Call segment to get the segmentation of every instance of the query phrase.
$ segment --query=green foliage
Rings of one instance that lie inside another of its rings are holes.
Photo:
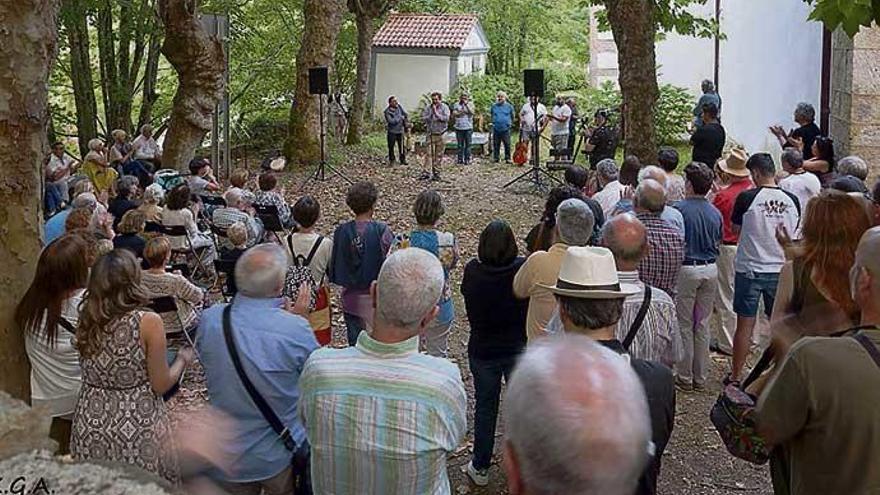
[[[675,32],[680,34],[705,38],[714,37],[719,30],[718,25],[714,19],[709,19],[696,16],[689,11],[690,5],[704,5],[710,0],[654,0],[655,8],[655,17],[657,21],[658,32]],[[597,15],[600,30],[610,30],[605,10],[601,10]],[[582,0],[585,5],[604,6],[608,0]]]
[[[660,95],[656,105],[655,120],[655,130],[658,143],[664,145],[672,145],[681,141],[682,137],[686,135],[688,123],[692,120],[693,99],[686,89],[668,84],[660,85]],[[622,101],[620,91],[615,88],[612,83],[607,82],[598,88],[590,88],[583,97],[580,107],[582,112],[591,113],[599,109],[618,108]]]
[[[855,35],[862,26],[869,27],[875,22],[880,22],[880,0],[803,0],[814,7],[809,19],[823,22],[830,31],[840,27],[851,37]]]

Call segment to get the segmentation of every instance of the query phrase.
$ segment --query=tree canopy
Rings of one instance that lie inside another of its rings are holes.
[[[833,30],[840,27],[852,38],[862,27],[869,27],[876,22],[880,22],[880,0],[803,0],[814,7],[810,19],[823,22],[828,30]]]

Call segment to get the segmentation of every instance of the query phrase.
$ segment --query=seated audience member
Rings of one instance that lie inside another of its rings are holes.
[[[718,288],[718,271],[716,263],[722,238],[722,215],[706,198],[713,184],[714,173],[706,164],[693,162],[685,167],[686,187],[686,198],[676,203],[674,207],[682,213],[685,224],[685,254],[683,264],[678,274],[676,305],[683,346],[683,357],[676,365],[676,384],[683,390],[705,390],[710,369],[710,340],[708,319],[711,314]]]
[[[277,189],[277,179],[274,173],[268,171],[261,174],[258,179],[258,184],[260,189],[256,194],[253,204],[265,206],[275,206],[278,211],[279,220],[285,228],[290,228],[294,226],[290,208],[283,196],[283,190]]]
[[[575,247],[567,252],[560,271],[558,281],[550,289],[558,299],[560,318],[567,334],[580,334],[595,340],[601,345],[620,355],[626,355],[626,350],[615,336],[625,298],[638,292],[638,287],[619,282],[612,253],[605,248]],[[658,363],[636,359],[620,359],[624,363],[629,363],[641,382],[647,394],[653,445],[653,456],[638,482],[638,488],[635,493],[640,495],[656,493],[662,457],[674,426],[675,406],[675,392],[673,375],[670,369]],[[561,383],[571,383],[566,380]]]
[[[193,248],[199,251],[204,263],[211,263],[216,256],[213,238],[199,230],[192,211],[189,207],[191,194],[189,186],[181,183],[169,192],[161,218],[164,227],[184,226]],[[172,250],[185,250],[190,248],[187,239],[180,236],[175,236],[170,238]]]
[[[135,177],[138,183],[143,187],[148,186],[152,181],[152,165],[147,162],[141,162],[133,158],[135,150],[132,144],[128,142],[128,136],[125,131],[118,129],[111,132],[114,141],[109,150],[109,159],[110,165],[123,175]]]
[[[604,159],[597,164],[596,174],[600,190],[593,195],[592,199],[598,202],[606,219],[610,219],[616,206],[623,196],[624,186],[620,181],[618,168],[613,159]]]
[[[113,194],[113,187],[118,177],[118,172],[111,167],[108,160],[104,142],[101,139],[95,138],[88,142],[89,151],[84,158],[81,170],[88,178],[94,187],[96,195],[101,201],[104,201]]]
[[[86,235],[91,239],[95,238],[90,232],[89,228],[95,209],[87,206],[73,208],[72,210],[65,220],[65,228],[64,233],[80,233]]]
[[[676,173],[679,163],[679,153],[673,148],[662,148],[658,154],[658,165],[664,170],[666,177],[665,185],[667,190],[667,204],[670,205],[685,198],[685,181],[683,176]],[[715,164],[706,164],[710,166]]]
[[[236,188],[231,188],[223,196],[226,203],[226,206],[215,209],[212,216],[212,223],[217,227],[223,229],[227,229],[233,224],[239,222],[243,223],[247,227],[248,233],[248,247],[252,247],[258,243],[262,237],[264,229],[261,221],[252,214],[250,206],[244,199],[241,190]],[[230,248],[232,247],[228,239],[221,239],[220,244],[222,248]]]
[[[237,188],[241,189],[246,202],[253,203],[255,199],[255,195],[252,191],[248,182],[250,177],[248,171],[245,169],[237,169],[231,173],[229,180],[230,184],[229,189],[233,188]]]
[[[394,240],[394,234],[386,224],[373,219],[375,206],[378,199],[378,190],[371,182],[360,182],[350,186],[346,196],[346,204],[354,215],[354,219],[337,227],[334,233],[332,254],[329,272],[329,282],[342,287],[341,301],[347,330],[348,345],[353,346],[357,343],[359,334],[367,329],[367,324],[373,313],[370,295],[370,287],[375,280]]]
[[[235,421],[236,427],[233,440],[222,446],[222,454],[236,461],[230,472],[219,474],[219,482],[228,493],[253,493],[292,494],[294,474],[291,465],[292,453],[278,437],[251,398],[236,370],[224,333],[229,332],[244,373],[288,430],[298,457],[306,455],[310,444],[297,413],[303,382],[300,375],[308,357],[318,346],[306,320],[298,315],[304,314],[307,304],[300,301],[295,305],[280,298],[285,279],[287,263],[283,248],[273,244],[262,244],[247,251],[239,260],[234,271],[238,292],[232,303],[215,305],[205,310],[200,321],[197,344],[201,361],[206,373],[208,393],[211,405]],[[229,327],[224,329],[224,318],[229,318]]]
[[[320,204],[311,196],[303,196],[293,206],[292,216],[298,227],[297,231],[289,235],[285,242],[288,253],[288,266],[307,266],[311,271],[313,279],[318,287],[318,294],[314,310],[309,313],[308,318],[317,340],[322,346],[330,344],[331,338],[330,292],[327,282],[327,272],[333,250],[333,241],[316,232],[315,226],[321,215]]]
[[[641,169],[641,164],[638,157],[629,154],[624,160],[619,172],[619,182],[624,186],[620,199],[612,210],[612,216],[618,214],[631,211],[636,188],[639,182],[638,174]]]
[[[143,272],[141,282],[147,296],[150,300],[169,296],[174,298],[178,307],[177,314],[171,313],[160,314],[166,334],[175,334],[193,329],[197,324],[205,294],[200,288],[189,281],[178,272],[168,274],[166,270],[171,258],[171,246],[167,237],[161,236],[149,239],[142,254],[149,267]]]
[[[123,248],[129,250],[140,260],[144,259],[143,253],[146,242],[143,236],[146,221],[142,212],[135,210],[130,210],[123,216],[121,221],[116,229],[117,234],[113,239],[113,246],[117,249]]]
[[[30,366],[30,390],[32,407],[43,406],[52,418],[49,437],[58,442],[59,454],[68,454],[69,448],[72,416],[82,382],[79,355],[74,345],[76,328],[79,318],[79,306],[88,281],[90,263],[88,241],[85,237],[76,234],[63,236],[48,245],[40,255],[33,280],[15,310],[14,319],[17,325],[24,333],[25,348]]]
[[[56,214],[47,221],[44,228],[45,245],[49,244],[64,234],[66,230],[66,223],[69,216],[75,209],[88,209],[89,213],[88,218],[91,219],[91,214],[96,208],[98,203],[94,194],[87,192],[75,196],[71,204],[71,207]]]
[[[645,179],[639,183],[634,201],[636,216],[646,228],[650,248],[649,253],[641,262],[638,269],[641,279],[647,284],[662,290],[675,299],[676,293],[676,284],[685,253],[684,237],[672,224],[662,218],[662,213],[666,207],[665,190],[662,184],[653,179]]]
[[[556,218],[554,238],[559,240],[547,251],[539,251],[531,254],[514,277],[513,291],[517,298],[529,300],[526,331],[529,341],[543,336],[556,308],[555,299],[546,287],[555,281],[566,250],[571,246],[587,246],[593,229],[594,219],[591,209],[581,200],[572,198],[564,201],[560,204],[554,216]]]
[[[78,167],[78,162],[66,154],[64,143],[60,142],[53,143],[51,152],[46,157],[44,161],[44,176],[46,181],[45,204],[46,210],[50,217],[56,210],[57,211],[70,202],[69,187],[72,172]]]
[[[181,349],[170,368],[167,363],[165,334],[162,321],[156,314],[140,310],[148,300],[141,285],[141,271],[134,256],[128,250],[114,250],[102,256],[92,268],[87,291],[81,307],[76,346],[80,354],[83,382],[73,419],[71,450],[74,460],[111,462],[130,464],[174,482],[179,480],[178,458],[172,435],[171,420],[162,397],[179,381],[185,369],[193,360],[193,350],[188,348]]]
[[[803,160],[800,151],[793,148],[786,148],[781,155],[780,161],[783,169],[788,175],[777,182],[781,189],[794,195],[798,199],[801,209],[805,210],[809,201],[820,193],[822,186],[816,175],[808,172],[803,167]],[[801,225],[797,230],[791,233],[792,239],[797,240],[801,239]]]
[[[450,272],[457,265],[460,255],[455,234],[438,230],[437,225],[445,211],[440,194],[432,190],[427,190],[420,193],[415,202],[413,209],[417,227],[408,233],[399,235],[391,250],[413,247],[425,250],[437,257],[444,269],[446,283],[440,301],[438,314],[426,328],[420,339],[420,347],[432,356],[446,358],[448,354],[448,341],[455,313],[452,291],[449,281]]]
[[[132,142],[133,154],[134,159],[148,165],[150,169],[154,171],[161,168],[161,161],[162,151],[161,147],[154,138],[152,126],[148,124],[144,124],[141,128],[140,133]]]
[[[816,175],[820,180],[823,187],[828,187],[835,177],[836,165],[835,160],[834,143],[832,139],[824,136],[817,136],[812,145],[812,158],[804,161],[803,168],[808,171]],[[803,148],[803,142],[800,147]]]
[[[619,341],[624,342],[636,323],[637,316],[645,302],[646,290],[650,289],[650,299],[645,317],[638,328],[627,351],[634,358],[659,362],[671,368],[678,362],[682,353],[682,345],[675,303],[666,292],[642,282],[638,270],[639,263],[650,253],[646,227],[632,214],[622,214],[614,217],[603,228],[602,244],[614,254],[618,278],[621,283],[631,284],[639,288],[639,292],[626,297],[616,331],[616,337]]]
[[[520,360],[506,393],[504,404],[505,432],[504,467],[507,477],[508,492],[512,495],[524,495],[544,493],[590,495],[631,495],[640,487],[639,478],[650,458],[651,420],[644,389],[632,367],[612,349],[608,349],[579,334],[560,339],[549,339],[530,347]]]
[[[781,448],[785,455],[771,458],[775,493],[857,494],[873,492],[880,484],[880,466],[865,459],[876,459],[880,450],[880,437],[877,433],[877,426],[880,422],[880,361],[875,357],[880,340],[880,251],[880,229],[874,228],[864,234],[855,253],[855,261],[849,273],[852,296],[861,314],[859,330],[844,337],[805,337],[793,345],[757,402],[756,417],[759,431],[769,446]]]
[[[600,229],[605,217],[598,202],[584,196],[581,190],[570,186],[561,186],[551,190],[545,203],[545,209],[541,219],[529,232],[525,239],[527,254],[531,254],[540,251],[548,251],[557,241],[554,237],[554,230],[556,223],[556,212],[560,204],[567,199],[575,198],[580,199],[588,205],[593,214],[594,224],[590,242],[594,242],[598,240]]]
[[[214,176],[210,162],[205,158],[197,156],[190,161],[189,165],[190,175],[187,181],[192,193],[197,196],[208,193],[212,193],[220,190],[220,185]]]
[[[138,201],[133,200],[138,186],[136,181],[132,181],[130,176],[122,176],[116,183],[116,196],[108,202],[107,209],[110,214],[113,215],[113,228],[116,229],[124,214],[130,210],[136,209],[139,205]]]
[[[514,234],[509,225],[500,220],[494,220],[482,232],[479,240],[478,255],[465,266],[461,287],[470,328],[468,347],[469,366],[474,379],[474,450],[473,457],[467,468],[467,474],[476,485],[485,487],[488,483],[495,442],[495,432],[500,400],[502,379],[508,384],[518,356],[525,348],[527,339],[525,330],[528,302],[515,297],[512,288],[515,275],[526,259],[518,255],[518,249]]]
[[[233,266],[245,252],[248,248],[248,235],[247,228],[243,222],[236,222],[226,230],[227,238],[232,247],[230,248],[221,248],[219,256],[221,260],[233,262]],[[227,274],[226,283],[227,293],[234,295],[238,292],[234,277]]]
[[[387,258],[370,292],[375,314],[371,331],[360,333],[355,346],[341,349],[323,348],[314,352],[305,364],[299,384],[302,392],[300,413],[312,448],[312,480],[315,493],[350,495],[373,493],[410,495],[451,493],[446,464],[447,456],[457,448],[467,429],[467,401],[458,366],[446,360],[419,353],[419,336],[435,316],[444,285],[444,271],[436,257],[420,249],[402,249]],[[370,409],[377,414],[362,414]]]
[[[164,189],[158,184],[150,184],[144,191],[142,204],[137,209],[144,214],[146,222],[161,223],[163,209],[161,205],[164,203],[165,195]]]
[[[666,221],[679,231],[683,238],[685,233],[684,221],[681,212],[671,206],[671,204],[668,200],[668,175],[664,170],[659,167],[651,165],[647,165],[640,170],[638,176],[638,180],[640,184],[646,179],[653,179],[662,185],[667,196],[667,201],[660,215],[661,218]]]

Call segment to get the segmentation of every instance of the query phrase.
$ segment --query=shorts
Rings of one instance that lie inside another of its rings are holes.
[[[562,134],[560,135],[551,135],[551,141],[553,149],[557,151],[565,151],[568,147],[569,134]]]
[[[779,273],[761,273],[753,272],[747,273],[737,272],[735,276],[733,310],[738,316],[747,317],[756,317],[760,298],[763,297],[765,315],[770,318],[774,304],[779,277]]]

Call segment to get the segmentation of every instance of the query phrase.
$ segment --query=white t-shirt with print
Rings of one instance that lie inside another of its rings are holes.
[[[807,203],[814,197],[818,196],[821,191],[821,182],[815,174],[808,172],[790,175],[779,181],[779,187],[797,197],[800,205],[801,211],[805,211]],[[800,225],[796,232],[789,232],[795,240],[802,238],[801,229]]]
[[[740,235],[734,264],[737,273],[780,273],[786,260],[785,254],[776,237],[777,226],[783,225],[789,233],[796,232],[800,222],[800,206],[797,197],[791,193],[777,187],[759,187],[744,191],[737,196],[731,218],[732,224],[740,226]]]

